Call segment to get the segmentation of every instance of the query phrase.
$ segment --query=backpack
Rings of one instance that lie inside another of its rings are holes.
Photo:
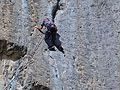
[[[47,27],[48,31],[52,32],[56,32],[57,30],[57,28],[55,24],[47,24]]]

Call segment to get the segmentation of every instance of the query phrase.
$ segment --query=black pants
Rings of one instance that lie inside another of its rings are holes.
[[[48,47],[54,46],[58,47],[61,46],[61,41],[59,40],[60,36],[58,33],[54,32],[48,32],[48,30],[45,34],[45,42],[47,43]]]
[[[60,36],[58,33],[54,32],[48,32],[48,30],[45,34],[45,42],[47,43],[48,47],[49,48],[53,46],[56,46],[58,50],[64,53],[64,50],[62,46],[61,45],[61,41],[59,40]]]
[[[45,34],[45,42],[47,43],[48,47],[54,46],[55,45],[56,37],[56,32],[51,32],[47,31]]]

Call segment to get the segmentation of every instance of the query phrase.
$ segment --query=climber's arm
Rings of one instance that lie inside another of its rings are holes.
[[[40,30],[44,27],[42,25],[40,26],[35,26],[35,28],[37,28],[43,35],[44,33],[44,32]]]
[[[42,25],[40,26],[35,26],[35,29],[36,27],[39,31],[40,30],[44,27]]]
[[[45,23],[44,19],[42,23],[40,26],[36,26],[35,28],[37,28],[40,32],[44,34],[45,33],[40,30],[43,28],[43,27]]]

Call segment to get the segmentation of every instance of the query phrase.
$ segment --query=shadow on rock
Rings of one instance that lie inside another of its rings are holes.
[[[36,86],[34,82],[32,85],[32,88],[29,90],[51,90],[47,87],[42,85],[37,84]]]
[[[23,46],[20,46],[14,43],[10,42],[6,40],[0,40],[0,58],[3,59],[13,60],[14,61],[24,56],[27,52],[27,48]]]

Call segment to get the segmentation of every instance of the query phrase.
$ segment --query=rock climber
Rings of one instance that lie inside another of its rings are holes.
[[[35,26],[35,28],[37,28],[40,32],[44,34],[44,32],[40,30],[43,28],[44,25],[46,29],[47,27],[47,31],[45,33],[45,42],[47,43],[48,47],[49,50],[52,51],[56,51],[55,48],[56,45],[57,49],[63,53],[64,53],[64,50],[62,46],[61,47],[61,43],[57,37],[59,34],[57,32],[57,28],[55,24],[51,21],[50,20],[49,18],[45,18],[40,26]]]

